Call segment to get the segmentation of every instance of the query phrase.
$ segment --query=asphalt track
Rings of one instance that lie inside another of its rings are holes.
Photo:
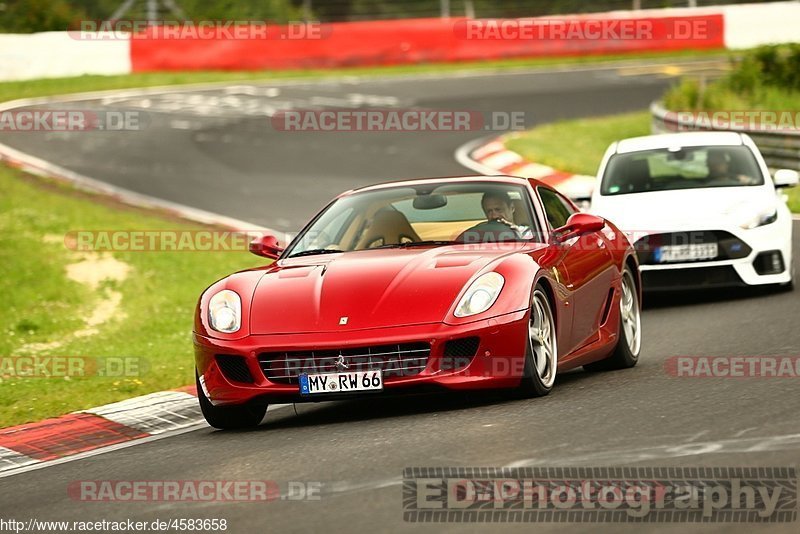
[[[762,526],[727,524],[534,524],[404,523],[402,513],[402,468],[418,466],[762,466],[797,467],[800,450],[800,402],[796,378],[676,378],[665,372],[664,363],[671,356],[717,356],[800,355],[799,293],[728,291],[722,293],[679,295],[650,299],[643,317],[642,359],[635,369],[599,374],[575,372],[559,376],[554,393],[543,399],[513,400],[501,395],[440,396],[300,405],[269,412],[265,424],[250,432],[217,432],[208,428],[0,479],[0,502],[4,518],[76,520],[120,519],[227,518],[230,532],[360,531],[365,532],[484,530],[542,532],[566,530],[699,532],[796,532],[797,523]],[[460,144],[487,133],[285,133],[271,129],[267,117],[252,114],[283,99],[295,106],[363,105],[526,112],[527,124],[643,108],[674,80],[659,67],[627,67],[512,74],[282,85],[255,85],[137,98],[80,103],[85,108],[146,106],[151,122],[144,132],[1,135],[0,141],[86,175],[144,193],[285,230],[295,230],[333,194],[363,184],[394,178],[465,173],[451,155]],[[322,482],[319,501],[256,503],[79,502],[67,496],[67,486],[76,480],[261,480]],[[800,230],[796,222],[795,247],[800,251]],[[239,95],[225,105],[222,96]]]

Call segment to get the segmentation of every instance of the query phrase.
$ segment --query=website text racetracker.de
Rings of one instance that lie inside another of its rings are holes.
[[[31,518],[26,520],[6,519],[0,519],[0,532],[13,532],[17,533],[28,532],[160,532],[164,531],[189,532],[223,532],[228,530],[228,519],[189,518],[157,519],[147,521],[117,520],[55,521],[50,521]]]
[[[407,521],[634,521],[701,521],[776,522],[796,520],[797,481],[794,468],[619,468],[612,474],[620,476],[607,476],[611,468],[573,468],[569,477],[563,474],[571,468],[462,468],[409,468],[405,470],[403,496],[404,516]]]

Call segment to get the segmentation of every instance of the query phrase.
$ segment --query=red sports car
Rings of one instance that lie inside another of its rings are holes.
[[[265,267],[235,273],[211,285],[200,297],[195,316],[194,338],[199,402],[209,424],[220,429],[259,425],[269,403],[328,400],[435,389],[460,390],[507,388],[533,397],[548,394],[558,372],[581,366],[591,370],[632,367],[637,362],[641,344],[640,312],[641,288],[637,257],[626,237],[611,222],[579,211],[571,201],[540,181],[511,177],[461,177],[406,181],[371,186],[343,193],[321,211],[284,251],[272,235],[251,242],[251,252],[277,261]]]

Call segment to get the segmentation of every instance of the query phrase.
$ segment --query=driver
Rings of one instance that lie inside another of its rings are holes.
[[[712,184],[727,185],[753,185],[753,179],[747,175],[739,174],[733,174],[731,170],[730,159],[730,155],[727,151],[721,150],[712,150],[708,151],[707,157],[708,175],[708,179]]]
[[[515,207],[507,191],[497,190],[487,192],[483,195],[481,203],[482,208],[486,216],[487,221],[467,230],[465,234],[471,231],[480,230],[488,223],[496,222],[501,223],[509,227],[519,239],[533,239],[533,234],[531,228],[523,225],[517,225],[512,222],[514,219]]]

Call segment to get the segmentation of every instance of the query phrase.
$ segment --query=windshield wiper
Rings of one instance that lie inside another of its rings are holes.
[[[342,253],[342,250],[328,249],[311,249],[303,251],[288,256],[288,258],[291,258],[304,256],[317,255],[337,253]]]

